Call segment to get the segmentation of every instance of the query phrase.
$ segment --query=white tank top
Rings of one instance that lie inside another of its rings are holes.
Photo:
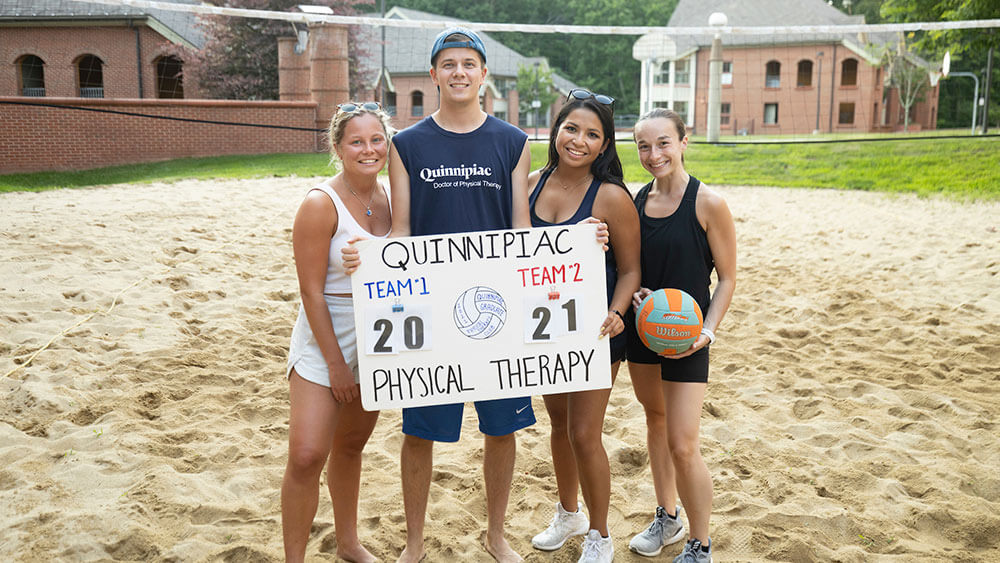
[[[338,217],[338,227],[330,241],[327,272],[324,293],[329,294],[352,294],[350,276],[345,273],[341,251],[350,239],[357,236],[367,238],[384,238],[389,234],[379,235],[373,235],[358,224],[339,196],[325,181],[310,190],[320,190],[329,196],[335,205]],[[379,189],[383,189],[379,183]]]

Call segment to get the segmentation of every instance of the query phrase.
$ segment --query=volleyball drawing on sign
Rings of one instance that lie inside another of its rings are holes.
[[[500,331],[504,324],[507,312],[506,305],[499,293],[489,287],[475,286],[461,293],[455,303],[454,310],[454,320],[457,328],[468,337],[479,340],[487,339]]]

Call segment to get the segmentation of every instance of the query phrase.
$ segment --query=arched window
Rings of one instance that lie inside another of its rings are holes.
[[[797,87],[810,87],[812,84],[812,78],[813,64],[811,60],[800,60],[797,69]]]
[[[45,97],[44,63],[41,58],[34,55],[24,55],[18,59],[17,64],[20,82],[20,92],[22,96],[41,97]]]
[[[419,117],[423,116],[424,112],[423,103],[423,95],[421,91],[413,91],[411,94],[411,116],[415,117]]]
[[[157,93],[157,98],[184,98],[183,83],[183,61],[176,56],[170,55],[160,57],[155,60]]]
[[[98,57],[90,54],[81,56],[76,63],[78,78],[78,92],[80,97],[89,98],[104,98],[103,79],[103,61]]]
[[[842,62],[841,77],[841,86],[857,86],[857,75],[858,63],[857,59],[850,58],[852,59],[847,59]]]
[[[781,64],[777,61],[772,60],[766,64],[765,87],[770,88],[776,88],[780,87],[780,70]]]

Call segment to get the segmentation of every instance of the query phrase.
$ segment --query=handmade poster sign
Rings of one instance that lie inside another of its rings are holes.
[[[608,338],[599,339],[600,327],[607,315],[605,258],[593,224],[370,240],[358,242],[362,266],[351,276],[357,329],[362,403],[366,410],[387,409],[566,392],[611,387]]]

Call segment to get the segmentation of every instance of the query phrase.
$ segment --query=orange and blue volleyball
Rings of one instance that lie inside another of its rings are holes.
[[[640,303],[636,317],[636,326],[639,337],[645,346],[657,354],[674,355],[682,353],[691,347],[700,334],[703,323],[702,311],[696,301],[687,293],[678,289],[667,288],[654,291]]]

